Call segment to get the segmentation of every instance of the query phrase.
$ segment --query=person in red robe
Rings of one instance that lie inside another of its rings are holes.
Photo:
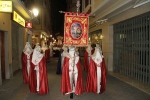
[[[47,57],[47,61],[50,61],[50,49],[49,47],[46,51]]]
[[[85,51],[84,56],[84,71],[88,71],[89,64],[91,55],[93,54],[93,50],[90,43],[89,45],[88,43],[88,46]]]
[[[32,55],[33,50],[32,49],[31,44],[30,46],[29,42],[26,42],[26,44],[22,52],[21,58],[22,66],[23,82],[26,83],[28,83],[29,79],[30,67],[30,59]]]
[[[89,69],[87,77],[86,88],[86,92],[93,92],[99,94],[103,93],[105,91],[106,87],[106,67],[103,55],[102,56],[102,51],[101,51],[99,46],[97,44],[97,48],[96,46],[95,49],[94,53],[91,57],[90,62]]]
[[[56,74],[60,75],[58,74],[62,74],[62,69],[65,56],[68,55],[68,47],[63,45],[62,49],[60,49],[60,54],[58,60],[57,68],[56,73]]]
[[[46,63],[49,59],[49,52],[51,51],[48,51],[48,47],[46,43],[45,42],[42,46],[42,48],[41,48],[43,53],[46,60]]]
[[[30,92],[37,92],[39,94],[47,94],[49,91],[48,81],[47,72],[46,65],[46,61],[43,54],[42,55],[40,46],[36,46],[33,52],[33,54],[31,62],[30,73],[29,82],[29,86]]]
[[[64,60],[64,59],[68,54],[68,47],[67,46],[63,46],[63,51],[61,55],[61,71],[63,66]]]
[[[69,51],[68,55],[65,56],[62,69],[62,73],[61,86],[61,91],[64,95],[72,93],[76,93],[74,94],[79,95],[83,93],[84,91],[84,87],[82,75],[82,71],[81,64],[79,58],[80,57],[76,54],[75,47],[71,46],[70,48],[69,46]]]

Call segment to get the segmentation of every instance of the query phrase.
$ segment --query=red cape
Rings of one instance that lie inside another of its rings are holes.
[[[64,59],[64,63],[62,71],[62,75],[61,86],[61,91],[64,95],[65,94],[69,92],[72,92],[70,83],[69,72],[69,58],[65,57]],[[82,76],[82,70],[80,62],[80,59],[76,65],[78,70],[78,76],[77,83],[75,91],[76,96],[77,95],[82,94],[84,91],[84,86]]]
[[[46,49],[48,50],[45,50],[45,57],[46,61],[50,60],[50,49]]]
[[[84,58],[84,71],[88,71],[89,67],[88,58],[88,53],[85,49]],[[91,56],[94,52],[94,49],[91,50]]]
[[[23,52],[22,51],[21,60],[22,64],[22,68],[23,80],[24,83],[28,83],[29,79],[28,77],[27,66],[27,55]],[[32,55],[31,53],[30,57],[30,59]]]
[[[39,63],[40,78],[40,85],[39,89],[38,94],[47,94],[49,92],[48,79],[47,75],[46,62],[44,56]],[[30,92],[37,92],[36,89],[37,84],[36,79],[36,70],[34,70],[35,66],[31,61],[30,73],[29,80],[29,86]]]
[[[97,68],[96,64],[91,57],[90,62],[89,69],[87,77],[86,88],[86,92],[92,92],[97,93]],[[106,87],[106,67],[104,57],[101,63],[101,86],[100,93],[103,93],[105,91]]]
[[[89,52],[85,51],[84,56],[84,71],[88,71],[89,64],[88,63],[88,53]]]

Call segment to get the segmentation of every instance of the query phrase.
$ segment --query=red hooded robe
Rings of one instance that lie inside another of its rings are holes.
[[[22,50],[21,59],[22,67],[23,81],[24,83],[28,83],[29,79],[29,75],[30,71],[29,73],[30,69],[29,71],[30,67],[30,59],[33,53],[32,54],[33,51],[29,43],[30,42],[26,42],[26,44],[23,51]]]
[[[86,92],[92,92],[97,93],[97,66],[95,62],[94,62],[92,58],[90,60],[90,64],[88,73],[87,78],[86,88]],[[106,67],[104,58],[103,57],[101,64],[100,62],[101,68],[101,84],[100,82],[101,85],[100,94],[104,92],[106,88]]]
[[[88,65],[89,67],[88,60],[88,53],[89,52],[85,51],[84,56],[84,71],[88,71]]]
[[[69,71],[69,59],[71,58],[66,57],[65,56],[64,61],[62,72],[61,88],[61,92],[64,94],[71,92],[72,92],[72,89],[70,84]],[[78,70],[78,75],[77,82],[75,90],[75,94],[78,95],[83,93],[84,91],[84,86],[82,76],[82,70],[80,62],[80,59],[76,65]]]
[[[28,83],[29,79],[28,73],[27,70],[27,55],[23,52],[22,51],[21,60],[22,64],[22,68],[23,80],[24,83]],[[30,57],[30,59],[32,55],[31,53]]]
[[[46,63],[44,56],[39,63],[40,77],[40,85],[39,89],[38,94],[47,94],[49,91],[48,80],[47,76]],[[36,89],[37,85],[36,74],[36,70],[33,69],[35,69],[35,65],[31,62],[30,72],[29,85],[30,92],[37,92]]]
[[[37,66],[32,63],[33,57],[32,55],[32,57],[30,70],[29,85],[30,92],[37,92],[39,94],[47,94],[49,91],[48,81],[47,72],[46,65],[46,61],[44,57],[44,56],[41,58],[38,64],[39,70],[39,85],[40,83],[39,87],[39,91],[37,91],[37,79],[35,67]],[[34,51],[33,54],[34,56]]]

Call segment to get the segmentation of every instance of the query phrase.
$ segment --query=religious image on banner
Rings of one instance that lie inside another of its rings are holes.
[[[80,24],[81,23],[75,22],[71,25],[71,33],[72,37],[76,39],[81,37],[79,36],[82,36],[82,28]]]
[[[78,46],[87,46],[88,44],[88,35],[89,15],[87,14],[77,14],[79,15],[75,14],[77,13],[65,12],[65,16],[64,29],[64,45],[68,45],[69,47],[69,45]]]

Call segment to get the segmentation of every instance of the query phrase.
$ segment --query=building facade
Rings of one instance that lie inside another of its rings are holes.
[[[1,59],[0,77],[0,83],[2,86],[3,81],[12,77],[13,77],[14,72],[15,72],[19,69],[21,69],[21,53],[23,49],[24,45],[26,41],[27,35],[25,25],[25,21],[31,19],[31,16],[24,5],[20,2],[22,1],[13,0],[12,1],[0,1],[1,3],[0,22],[1,21],[0,27],[1,37],[1,41],[0,39],[1,45],[1,50],[0,54],[2,55],[0,59]],[[12,12],[2,11],[8,8],[9,6],[12,10],[10,11]],[[12,2],[11,3],[10,6],[8,2]]]
[[[0,85],[2,85],[5,80],[11,78],[17,70],[22,69],[21,60],[21,54],[26,42],[29,42],[31,45],[35,42],[31,41],[34,39],[31,37],[35,36],[37,39],[36,43],[40,43],[42,40],[47,41],[47,39],[50,34],[50,21],[49,17],[50,15],[49,8],[45,8],[48,6],[49,6],[49,0],[39,0],[35,1],[31,0],[13,0],[7,1],[1,0],[3,1],[0,1],[1,8],[0,9],[0,44],[1,48],[0,53],[1,56],[0,61]],[[34,17],[32,12],[31,11],[31,6],[36,6],[34,2],[38,3],[39,4],[38,7],[39,7],[41,12],[39,13],[40,17]],[[31,27],[33,28],[28,28],[24,25],[26,25],[26,22],[31,22],[33,26]],[[43,38],[40,38],[40,35],[44,33]],[[11,11],[7,11],[10,10],[11,8]]]
[[[81,5],[82,3],[82,13],[88,13],[92,16],[90,16],[89,25],[89,38],[93,40],[90,41],[95,41],[95,43],[99,43],[102,47],[103,54],[105,59],[108,71],[112,71],[127,76],[147,85],[150,85],[150,64],[149,62],[150,58],[150,54],[149,56],[150,49],[148,45],[150,44],[149,36],[149,18],[150,8],[149,10],[150,2],[147,0],[140,0],[142,1],[134,0],[82,0]],[[74,1],[72,0],[69,2]]]
[[[33,9],[36,7],[36,10],[37,8],[39,12],[38,16],[32,18],[33,25],[32,30],[33,33],[32,38],[32,45],[36,45],[38,43],[41,45],[46,42],[47,42],[49,37],[51,33],[50,14],[51,14],[50,11],[50,1],[48,0],[22,0],[28,9],[32,10]]]

